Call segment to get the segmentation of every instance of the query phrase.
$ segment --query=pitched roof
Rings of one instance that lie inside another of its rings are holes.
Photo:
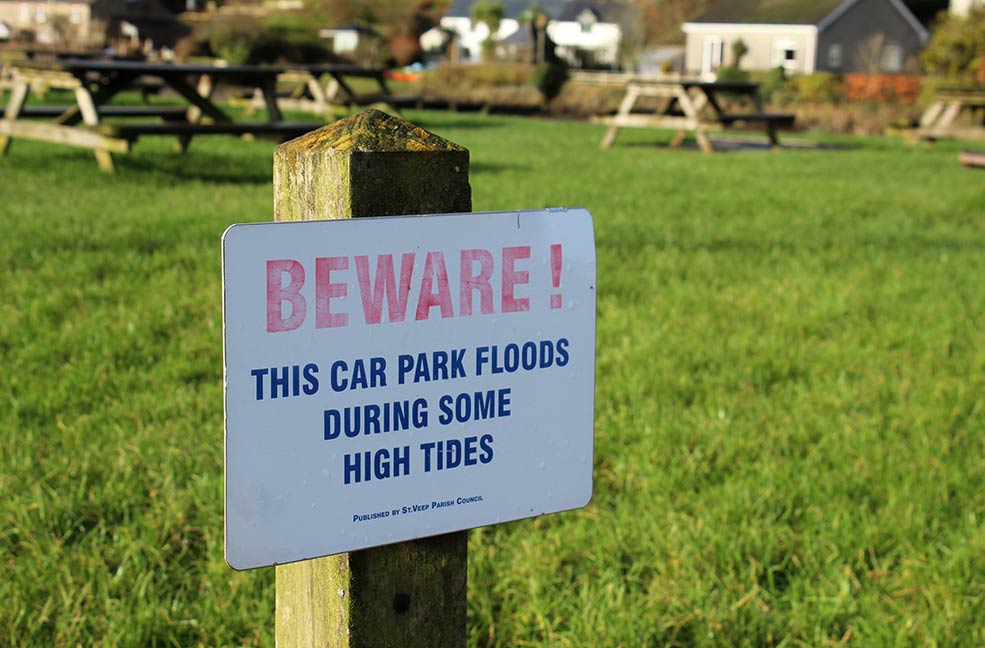
[[[690,22],[701,23],[781,24],[816,25],[838,8],[845,0],[714,0],[705,12]]]
[[[533,5],[535,5],[549,16],[556,19],[564,9],[569,0],[502,0],[504,18],[516,19],[522,13]],[[476,0],[454,0],[444,16],[471,18],[471,8]]]
[[[587,9],[595,14],[600,21],[613,23],[620,22],[629,9],[627,5],[619,3],[576,0],[567,3],[559,15],[553,17],[561,21],[575,22],[583,11]]]

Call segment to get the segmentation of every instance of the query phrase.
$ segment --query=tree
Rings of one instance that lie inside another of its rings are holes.
[[[708,0],[633,0],[638,12],[644,42],[654,44],[666,44],[683,42],[682,23],[697,16],[707,4]]]
[[[970,79],[982,67],[985,54],[985,6],[978,5],[972,8],[966,17],[950,15],[939,24],[921,56],[923,65],[928,72],[946,76]]]
[[[856,53],[859,65],[862,71],[869,74],[878,74],[882,69],[882,59],[886,41],[885,35],[881,33],[873,33],[859,44]]]
[[[749,52],[749,48],[745,41],[740,37],[731,43],[732,61],[732,65],[737,69],[741,67],[741,59]]]
[[[485,24],[490,33],[483,44],[483,53],[486,58],[492,52],[495,42],[494,34],[499,31],[504,12],[502,3],[494,0],[479,0],[472,5],[471,12],[472,21],[476,24]]]
[[[533,44],[531,51],[531,63],[536,63],[547,59],[546,53],[547,46],[546,27],[549,21],[549,16],[534,2],[518,16],[518,21],[529,29],[531,34],[531,40]]]

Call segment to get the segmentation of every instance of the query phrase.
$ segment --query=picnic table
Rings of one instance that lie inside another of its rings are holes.
[[[113,171],[112,153],[127,153],[134,142],[145,136],[175,136],[180,151],[186,150],[193,136],[214,134],[251,135],[284,140],[294,138],[321,125],[316,123],[285,121],[277,102],[275,81],[284,68],[263,66],[217,66],[205,64],[179,64],[81,59],[66,59],[48,62],[21,61],[8,65],[13,87],[0,124],[0,156],[7,153],[12,138],[46,141],[92,149],[100,169]],[[237,122],[213,101],[215,89],[221,85],[259,90],[267,115],[267,121]],[[109,102],[121,92],[137,88],[148,79],[157,81],[185,101],[184,105],[151,104],[135,105],[114,105]],[[75,104],[66,106],[27,106],[26,101],[32,83],[74,92]],[[106,122],[107,117],[134,118],[123,122]]]
[[[744,82],[711,82],[695,80],[654,80],[634,79],[627,84],[626,92],[615,116],[596,118],[596,122],[610,125],[601,142],[601,148],[609,148],[614,142],[620,129],[626,127],[644,127],[677,129],[670,146],[680,146],[690,133],[694,135],[702,151],[709,153],[715,150],[707,131],[742,124],[762,124],[772,147],[779,146],[778,128],[791,127],[795,121],[792,114],[766,112],[756,83]],[[657,98],[657,108],[649,113],[632,113],[638,100],[643,97]]]
[[[363,106],[384,102],[395,109],[416,103],[416,97],[393,94],[388,86],[385,68],[342,64],[292,64],[277,76],[277,101],[282,110],[299,110],[332,117],[338,109],[345,109],[355,106]],[[247,105],[251,110],[261,109],[265,102],[259,90],[254,92]],[[361,90],[353,86],[352,79],[370,80],[371,90]]]
[[[915,135],[917,139],[933,142],[938,139],[958,139],[985,140],[985,89],[977,90],[942,90],[937,92],[934,99],[921,116]]]

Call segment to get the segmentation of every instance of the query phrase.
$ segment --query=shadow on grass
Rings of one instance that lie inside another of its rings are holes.
[[[151,178],[158,182],[166,177],[171,181],[195,181],[234,185],[255,185],[270,184],[272,180],[272,159],[251,156],[237,155],[232,152],[224,155],[203,151],[192,150],[186,153],[149,153],[132,156],[120,156],[115,158],[122,177],[132,177],[137,174]]]
[[[531,167],[529,165],[511,164],[503,164],[472,161],[470,164],[470,174],[484,174],[497,175],[509,171],[530,171]]]
[[[724,138],[713,138],[711,140],[716,153],[751,151],[769,151],[774,150],[766,140],[758,140],[728,137]],[[841,151],[857,150],[863,148],[861,144],[847,143],[823,143],[799,140],[785,141],[781,140],[779,150]],[[660,149],[673,150],[701,151],[696,141],[690,138],[677,147],[670,146],[669,140],[616,142],[613,147]]]
[[[9,154],[0,159],[0,173],[12,172],[33,177],[49,177],[52,182],[86,177],[91,185],[104,185],[137,181],[153,186],[173,184],[177,181],[197,181],[221,184],[246,185],[268,184],[272,183],[272,151],[266,155],[253,151],[246,153],[233,147],[223,147],[219,152],[202,147],[182,154],[158,147],[138,148],[131,154],[112,155],[116,174],[108,174],[100,171],[93,155],[90,151],[30,142],[16,142]]]
[[[505,124],[475,113],[461,115],[453,114],[446,118],[435,119],[429,115],[418,119],[416,114],[405,118],[415,125],[433,132],[447,129],[480,130],[495,128],[503,128]]]

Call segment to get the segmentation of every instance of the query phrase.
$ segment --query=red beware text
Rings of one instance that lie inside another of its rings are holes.
[[[444,251],[417,253],[317,257],[307,266],[297,259],[266,260],[266,329],[269,334],[297,330],[308,320],[312,309],[315,328],[336,328],[350,326],[350,313],[341,311],[335,301],[347,297],[353,287],[359,290],[363,321],[368,325],[429,319],[437,310],[437,317],[446,318],[483,314],[524,312],[531,309],[530,298],[523,296],[523,286],[530,283],[531,245],[503,247],[496,251],[479,248],[462,249],[447,259]],[[550,246],[551,285],[555,289],[560,288],[562,249],[559,243]],[[549,308],[560,308],[562,302],[560,293],[551,294]],[[449,264],[456,264],[458,282],[449,281]],[[310,306],[312,289],[304,290],[308,283],[313,283],[313,309]],[[416,269],[423,260],[423,268],[415,274]],[[355,287],[350,281],[355,269]]]

